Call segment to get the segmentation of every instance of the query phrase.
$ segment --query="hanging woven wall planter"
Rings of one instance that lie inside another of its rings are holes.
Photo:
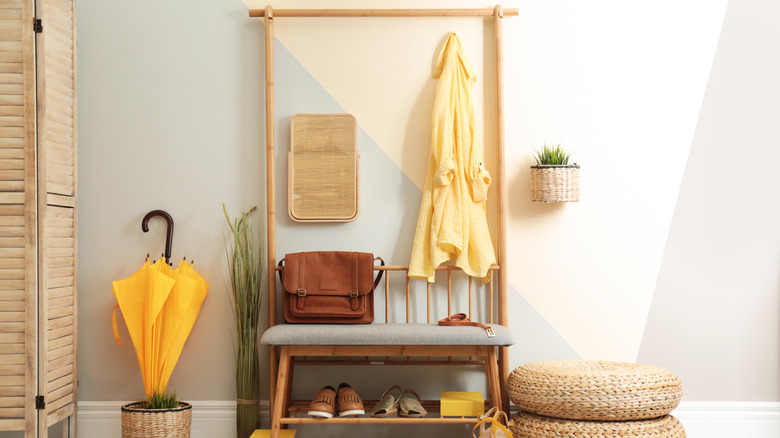
[[[577,163],[570,165],[537,165],[531,166],[531,198],[533,202],[557,203],[560,202],[578,202],[580,199],[580,167]]]
[[[179,407],[172,409],[143,409],[144,402],[135,402],[121,406],[121,426],[123,438],[144,438],[148,437],[165,438],[190,438],[192,411],[192,405],[184,402],[179,402]]]

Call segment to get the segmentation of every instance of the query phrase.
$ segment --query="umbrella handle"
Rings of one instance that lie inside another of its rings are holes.
[[[162,210],[154,210],[144,215],[141,226],[144,233],[149,231],[148,223],[151,218],[155,216],[163,217],[167,223],[166,241],[165,248],[165,256],[166,260],[170,265],[170,261],[172,250],[172,237],[174,224],[171,215]]]

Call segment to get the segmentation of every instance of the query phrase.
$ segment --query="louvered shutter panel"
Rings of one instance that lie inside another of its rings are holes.
[[[46,398],[45,414],[47,427],[75,413],[77,382],[76,357],[77,353],[76,270],[76,225],[75,220],[76,168],[75,78],[74,11],[72,0],[43,0],[38,3],[38,17],[42,19],[43,32],[37,34],[38,68],[38,96],[39,266],[39,292],[41,299],[39,319],[41,326],[39,379],[40,391]]]
[[[25,430],[28,437],[38,432],[35,414],[37,340],[36,314],[37,310],[37,254],[35,156],[35,92],[34,39],[31,25],[33,17],[32,2],[20,0],[0,0],[0,430]]]
[[[0,0],[0,430],[23,430],[26,437],[46,437],[48,426],[76,414],[77,387],[76,202],[76,101],[74,6],[71,0]],[[43,33],[35,33],[34,18],[43,20]]]

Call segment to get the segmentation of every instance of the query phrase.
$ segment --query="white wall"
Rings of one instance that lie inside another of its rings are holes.
[[[639,359],[643,361],[654,361],[678,372],[685,383],[688,400],[777,401],[780,397],[780,276],[777,271],[780,266],[780,211],[773,192],[780,186],[780,172],[774,167],[780,156],[775,130],[780,113],[777,103],[780,98],[780,59],[768,52],[767,42],[780,40],[780,30],[773,19],[780,14],[780,5],[774,2],[741,1],[730,3],[714,62],[658,278],[658,284]]]

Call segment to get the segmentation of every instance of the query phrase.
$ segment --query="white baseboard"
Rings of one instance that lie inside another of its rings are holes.
[[[729,437],[750,438],[775,438],[780,437],[780,403],[776,402],[683,402],[672,414],[680,420],[684,426],[688,438],[725,438]]]
[[[780,438],[780,402],[683,402],[673,413],[682,423],[686,429],[688,438]],[[78,433],[80,438],[121,438],[121,423],[120,406],[127,402],[109,401],[80,401],[78,405]],[[235,401],[190,401],[193,406],[192,438],[235,438]],[[262,401],[261,406],[264,427],[268,427],[268,401]],[[426,426],[434,437],[433,429],[437,426]],[[347,424],[344,428],[352,427]]]

